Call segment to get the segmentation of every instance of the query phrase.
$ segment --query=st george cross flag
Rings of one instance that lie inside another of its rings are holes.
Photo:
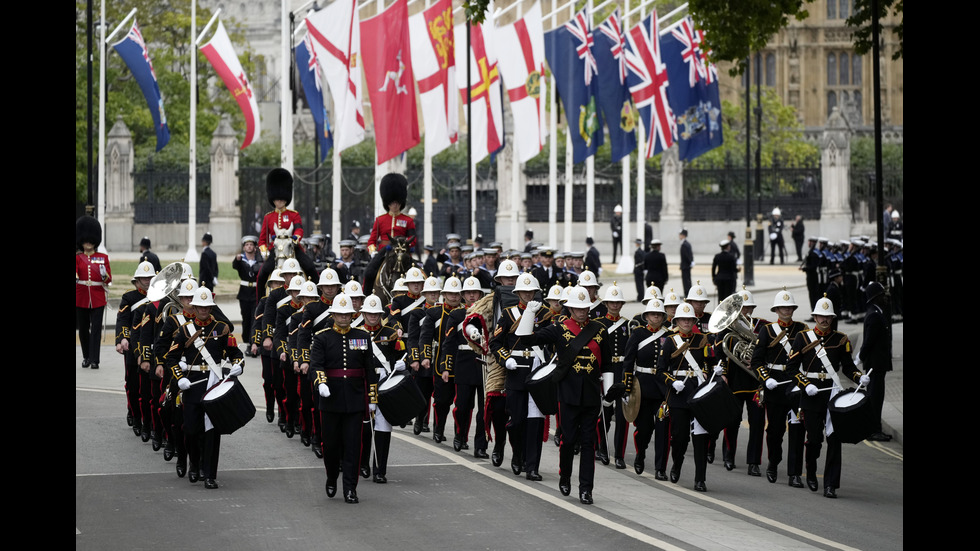
[[[545,34],[546,57],[556,79],[557,91],[563,102],[566,120],[573,144],[573,162],[578,163],[593,155],[604,140],[602,117],[597,107],[598,86],[597,67],[592,50],[594,39],[587,14],[584,10],[577,13],[571,21]]]
[[[340,152],[363,141],[365,132],[362,95],[360,51],[360,29],[356,0],[338,0],[306,18],[308,31],[312,37],[317,59],[330,90],[334,106],[335,146]]]
[[[223,25],[219,19],[216,30],[210,41],[199,48],[204,54],[236,100],[243,113],[246,124],[246,133],[243,139],[241,150],[251,144],[260,135],[260,120],[257,103],[250,85]]]
[[[472,141],[472,162],[478,162],[503,146],[503,129],[501,87],[496,54],[494,47],[494,29],[492,23],[484,24],[470,25],[470,52],[466,52],[466,24],[458,25],[454,28],[455,38],[455,58],[459,60],[468,59],[470,66],[470,96],[472,103],[472,119],[469,123],[469,136]],[[457,83],[463,102],[464,113],[466,112],[467,92],[465,66],[457,72]]]
[[[305,97],[314,119],[316,130],[316,135],[320,148],[320,163],[324,162],[330,150],[333,146],[333,137],[330,127],[325,106],[326,102],[325,91],[321,79],[311,36],[307,33],[303,43],[295,48],[296,67],[299,73]]]
[[[429,8],[409,18],[409,30],[411,41],[411,53],[414,75],[418,84],[425,134],[425,156],[430,158],[457,142],[459,125],[459,100],[456,94],[456,71],[452,8],[452,0],[441,0]]]
[[[166,118],[162,97],[146,44],[135,20],[127,35],[118,42],[113,44],[113,48],[118,52],[130,70],[139,86],[145,98],[153,120],[157,139],[156,151],[160,151],[169,141],[170,133]]]
[[[600,74],[598,100],[604,118],[608,127],[611,149],[611,160],[616,163],[636,149],[636,113],[630,98],[630,93],[626,83],[627,72],[624,51],[625,38],[618,7],[611,15],[594,30],[595,45],[593,51]]]
[[[650,158],[671,147],[675,140],[677,132],[675,118],[670,106],[667,92],[669,84],[666,65],[662,62],[659,27],[655,10],[651,15],[632,28],[627,35],[626,59],[629,72],[628,81],[633,100],[639,110],[646,134],[646,146],[645,157]]]
[[[513,24],[497,29],[495,37],[499,61],[499,68],[504,80],[514,119],[514,132],[519,161],[526,162],[539,154],[548,136],[546,80],[544,76],[545,50],[540,4],[536,3],[520,20]]]
[[[661,37],[663,60],[666,65],[670,83],[668,96],[677,121],[679,155],[681,160],[691,160],[722,144],[721,104],[716,68],[707,61],[707,53],[703,48],[703,33],[695,28],[692,20],[688,17],[669,33]]]
[[[366,37],[362,44],[364,73],[370,99],[375,131],[378,165],[417,145],[420,141],[414,88],[409,33],[407,0],[397,0],[378,15],[361,22],[362,36]]]

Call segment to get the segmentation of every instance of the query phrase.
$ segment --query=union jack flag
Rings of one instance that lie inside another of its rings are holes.
[[[701,40],[704,34],[695,29],[693,21],[690,17],[686,17],[678,26],[673,29],[671,33],[675,39],[677,39],[683,47],[681,54],[683,60],[688,68],[688,74],[689,86],[693,87],[697,83],[699,79],[707,79],[705,71],[703,53],[701,49]]]
[[[694,32],[697,39],[697,50],[699,54],[700,63],[705,75],[706,83],[710,85],[717,80],[717,68],[715,64],[711,63],[708,59],[712,51],[706,48],[704,37],[706,36],[703,30],[698,29]]]
[[[597,72],[597,64],[592,52],[592,48],[594,44],[590,18],[587,15],[584,9],[575,14],[574,18],[564,25],[577,43],[575,47],[578,58],[585,60],[585,75],[584,80],[586,85],[590,85],[593,77]]]
[[[623,50],[625,39],[622,29],[622,22],[618,7],[609,18],[599,25],[598,31],[602,33],[609,38],[612,43],[610,47],[610,52],[615,60],[618,61],[618,71],[620,80],[620,84],[625,84],[627,75],[627,68]]]
[[[631,29],[627,34],[626,62],[630,72],[628,79],[633,100],[640,112],[642,119],[647,130],[646,157],[650,158],[658,153],[671,147],[677,132],[676,121],[668,100],[667,89],[669,84],[666,65],[662,62],[657,15],[655,10],[647,19]]]

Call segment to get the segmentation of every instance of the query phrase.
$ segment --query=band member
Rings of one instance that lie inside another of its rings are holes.
[[[594,484],[596,426],[602,399],[611,400],[609,391],[614,383],[611,362],[612,352],[605,326],[597,321],[589,319],[589,309],[592,305],[587,291],[581,287],[574,287],[566,306],[572,316],[561,324],[548,324],[535,331],[533,317],[541,307],[541,303],[529,302],[514,334],[531,346],[539,343],[552,345],[556,348],[559,410],[557,418],[563,434],[560,446],[559,489],[564,496],[570,495],[573,452],[573,442],[580,445],[579,497],[582,504],[593,504],[592,492]]]
[[[546,357],[540,347],[533,346],[530,339],[519,336],[516,332],[517,324],[527,313],[530,334],[536,326],[536,311],[528,314],[526,309],[539,290],[537,279],[526,273],[517,277],[513,292],[520,301],[517,305],[504,309],[490,342],[490,348],[496,356],[497,362],[507,368],[506,387],[506,409],[508,413],[507,430],[512,451],[511,467],[514,474],[519,475],[524,471],[529,480],[542,480],[538,470],[543,435],[544,419],[536,405],[532,408],[533,400],[528,393],[525,381],[536,363],[544,363]]]
[[[266,416],[267,422],[272,423],[275,418],[277,399],[276,395],[277,389],[275,373],[273,369],[272,352],[263,348],[262,343],[264,336],[262,324],[265,313],[265,306],[269,295],[273,290],[281,288],[285,282],[281,276],[279,269],[275,269],[267,280],[269,292],[260,298],[255,307],[251,327],[251,353],[253,357],[261,356],[263,385],[266,407]],[[280,405],[279,413],[284,425],[285,419]],[[284,400],[284,396],[279,397]]]
[[[815,303],[812,314],[815,326],[814,330],[798,333],[793,343],[793,351],[787,367],[794,374],[801,390],[801,404],[806,432],[806,482],[811,491],[818,491],[816,468],[822,445],[829,399],[843,388],[837,372],[841,371],[856,383],[867,386],[871,379],[857,369],[851,357],[852,351],[850,341],[845,334],[831,329],[835,306],[825,297]],[[836,489],[840,487],[841,471],[841,442],[828,426],[827,453],[824,472],[824,497],[837,498]]]
[[[406,273],[403,281],[406,288],[406,292],[393,297],[388,309],[388,317],[384,325],[396,328],[400,328],[407,333],[409,315],[413,311],[424,306],[425,302],[422,292],[425,282],[425,276],[420,268],[412,267]]]
[[[452,311],[461,307],[462,295],[462,282],[454,276],[447,279],[442,290],[444,302],[426,310],[420,334],[420,343],[431,343],[427,348],[423,348],[421,364],[426,368],[432,367],[434,371],[433,382],[434,382],[433,395],[435,414],[435,425],[433,431],[433,438],[437,444],[445,441],[444,430],[450,407],[455,397],[455,382],[451,363],[446,363],[449,356],[447,333],[450,329]]]
[[[304,355],[300,349],[298,341],[299,333],[308,305],[321,303],[317,287],[313,281],[305,281],[300,285],[300,290],[295,298],[302,306],[290,315],[286,323],[288,335],[287,339],[289,354],[289,359],[297,376],[297,391],[299,396],[298,415],[301,425],[301,443],[305,446],[311,446],[314,438],[320,435],[315,430],[312,418],[314,410],[313,403],[313,397],[315,392],[309,372],[308,356]]]
[[[292,300],[284,285],[282,287],[270,288],[263,315],[261,319],[262,329],[262,348],[270,353],[272,360],[272,369],[274,378],[275,394],[279,403],[279,414],[278,425],[282,433],[286,431],[287,424],[292,423],[295,428],[296,421],[295,414],[287,408],[287,394],[284,365],[281,359],[282,351],[275,350],[273,339],[276,330],[277,314],[278,307]],[[291,282],[293,278],[301,273],[301,268],[297,259],[285,259],[279,273],[284,283]]]
[[[726,470],[730,471],[734,469],[738,434],[741,423],[742,403],[747,413],[749,428],[749,439],[746,451],[746,458],[749,476],[761,476],[760,470],[765,424],[765,409],[761,402],[760,383],[757,373],[748,366],[742,367],[726,355],[721,360],[724,370],[725,379],[734,396],[740,403],[738,420],[724,430],[723,459]],[[740,314],[750,321],[753,333],[758,334],[769,322],[763,319],[752,317],[756,305],[750,292],[744,289],[739,292],[743,300]],[[716,342],[727,343],[729,349],[733,349],[738,339],[732,330],[721,334]]]
[[[628,396],[623,400],[637,399],[630,392],[633,386],[633,379],[639,382],[641,403],[635,422],[634,441],[636,452],[634,463],[634,471],[639,475],[643,473],[645,468],[646,451],[652,436],[656,435],[654,446],[654,457],[655,479],[660,480],[667,480],[666,470],[667,452],[669,446],[668,419],[663,403],[667,393],[667,387],[657,377],[660,352],[664,340],[668,335],[668,330],[662,326],[666,316],[662,301],[658,298],[654,298],[647,302],[644,312],[645,324],[634,329],[628,341],[623,366],[624,370],[623,381]]]
[[[423,353],[427,352],[431,355],[432,341],[422,341],[421,332],[427,310],[438,305],[438,301],[441,293],[441,285],[438,278],[431,276],[425,280],[422,293],[426,303],[411,310],[408,314],[407,331],[408,337],[409,359],[415,381],[421,391],[426,402],[424,410],[420,411],[414,422],[413,433],[418,435],[424,432],[430,432],[429,419],[433,389],[432,367],[428,364],[423,365]]]
[[[317,374],[316,383],[321,398],[319,407],[323,432],[324,462],[327,476],[326,495],[333,498],[337,490],[337,480],[343,463],[343,490],[346,503],[357,503],[358,466],[362,435],[361,422],[369,410],[375,409],[377,393],[377,374],[372,363],[371,338],[369,332],[349,326],[355,311],[349,297],[342,293],[335,298],[330,310],[334,326],[318,331],[314,336],[311,351],[311,369]]]
[[[617,381],[624,380],[623,363],[629,338],[632,328],[629,319],[619,315],[626,301],[624,293],[615,283],[604,293],[603,302],[607,309],[606,315],[595,319],[604,325],[609,338],[612,356],[609,367]],[[609,458],[606,437],[613,419],[617,420],[614,433],[614,450],[615,468],[625,469],[626,465],[624,461],[628,424],[623,414],[621,401],[617,400],[613,403],[604,401],[602,413],[598,429],[598,449],[595,456],[605,465],[609,464]]]
[[[133,311],[137,304],[144,304],[149,283],[155,274],[150,262],[142,262],[137,267],[132,280],[135,288],[122,295],[116,318],[116,352],[123,355],[125,370],[125,390],[127,398],[127,421],[136,436],[141,436],[144,442],[149,440],[152,423],[149,406],[149,387],[145,387],[146,393],[145,407],[141,407],[141,386],[139,362],[137,356],[138,349],[135,343],[133,326],[137,324],[137,334],[142,321],[142,315],[134,320]],[[145,410],[146,416],[142,415]]]
[[[102,240],[102,229],[99,221],[90,216],[82,216],[76,222],[76,308],[76,324],[83,355],[82,368],[99,369],[101,335],[104,311],[107,301],[106,287],[112,280],[110,264],[108,255],[96,251]]]
[[[477,408],[477,413],[474,440],[474,456],[478,458],[490,458],[486,452],[487,440],[485,421],[483,378],[486,360],[468,344],[465,333],[469,329],[464,327],[467,315],[467,309],[483,297],[483,289],[479,280],[472,276],[464,280],[462,296],[464,307],[454,310],[449,319],[449,327],[445,329],[445,333],[450,333],[446,341],[447,362],[450,363],[456,386],[453,413],[456,431],[453,442],[454,450],[468,450],[469,431],[475,402]]]
[[[189,479],[191,484],[204,477],[207,490],[219,488],[216,481],[220,447],[220,435],[205,416],[202,400],[207,389],[218,383],[223,376],[234,377],[241,375],[243,368],[243,355],[237,346],[229,325],[216,319],[210,314],[214,304],[212,292],[204,287],[198,289],[191,303],[195,311],[193,323],[182,326],[177,332],[170,349],[180,354],[169,353],[167,357],[168,367],[181,390],[184,413],[184,431],[190,463]],[[223,361],[231,361],[231,368],[223,368]]]
[[[407,368],[404,359],[406,347],[397,330],[388,326],[382,326],[382,316],[384,312],[380,298],[374,294],[367,296],[361,309],[361,314],[365,319],[363,329],[371,334],[373,365],[380,381],[394,371],[403,371]],[[375,453],[373,463],[373,483],[387,483],[386,473],[390,446],[392,425],[385,418],[380,408],[373,411]]]
[[[291,354],[288,339],[290,329],[287,322],[292,315],[304,305],[297,297],[307,279],[301,275],[296,275],[291,279],[287,288],[288,300],[284,299],[278,303],[276,310],[275,328],[273,334],[274,345],[273,356],[278,358],[283,373],[286,401],[284,406],[288,415],[284,434],[291,439],[302,427],[299,415],[299,390],[298,386],[299,368],[298,364],[294,365]]]
[[[416,230],[414,220],[410,217],[402,213],[407,204],[407,180],[403,175],[395,173],[389,173],[382,178],[380,185],[380,192],[383,204],[387,212],[377,217],[372,228],[367,248],[373,257],[366,270],[364,280],[365,292],[372,293],[375,279],[387,252],[390,248],[395,237],[406,237],[409,252],[414,250],[416,243]]]
[[[258,237],[252,235],[247,235],[242,238],[242,251],[232,260],[232,267],[239,274],[239,287],[236,299],[239,301],[242,318],[242,341],[251,342],[252,333],[251,329],[257,298],[256,288],[258,275],[261,268],[263,259],[257,250]]]
[[[688,402],[700,383],[706,381],[706,373],[716,362],[713,347],[706,336],[696,330],[697,318],[693,304],[681,304],[677,308],[674,318],[677,332],[664,341],[658,368],[658,379],[671,388],[669,394],[671,447],[673,461],[669,478],[674,484],[678,481],[693,427],[693,435],[695,470],[695,491],[706,492],[706,469],[708,461],[709,434],[694,417]],[[720,374],[722,366],[715,366],[716,374]]]
[[[767,419],[766,439],[768,452],[767,479],[772,484],[777,480],[778,467],[782,459],[782,443],[789,417],[788,468],[789,486],[802,488],[803,445],[804,429],[799,414],[800,391],[795,388],[793,375],[786,370],[792,349],[792,344],[798,334],[808,329],[805,323],[793,321],[793,315],[797,307],[792,294],[784,289],[776,294],[771,311],[778,315],[777,321],[763,327],[753,352],[751,366],[765,386],[765,404]]]

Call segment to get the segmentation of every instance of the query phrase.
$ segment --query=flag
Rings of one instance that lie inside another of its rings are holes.
[[[246,133],[243,139],[241,150],[251,144],[260,135],[260,120],[257,103],[250,85],[223,25],[219,19],[215,33],[209,41],[199,48],[204,54],[237,102],[244,116],[246,124]]]
[[[316,57],[333,99],[335,146],[341,152],[363,141],[365,132],[360,64],[360,28],[356,0],[337,0],[306,18],[308,31],[312,37]]]
[[[425,130],[425,155],[430,158],[457,142],[459,125],[459,101],[455,91],[457,87],[452,8],[451,0],[441,0],[429,8],[409,18],[409,28],[413,69],[418,86]]]
[[[316,136],[320,146],[320,163],[324,162],[330,150],[333,146],[333,136],[331,132],[326,110],[325,91],[322,85],[319,68],[311,35],[307,33],[302,44],[294,48],[296,64],[306,100],[314,119],[316,130]]]
[[[167,122],[161,93],[147,48],[135,19],[133,25],[127,35],[112,46],[123,59],[139,86],[145,98],[153,120],[157,139],[156,151],[160,151],[169,141],[170,133]]]
[[[721,106],[716,67],[707,61],[707,54],[703,45],[703,32],[696,29],[691,18],[687,17],[669,33],[661,37],[662,55],[671,84],[667,90],[671,107],[676,117],[680,160],[691,160],[722,144]]]
[[[378,15],[361,22],[362,35],[368,37],[362,44],[363,66],[371,104],[375,131],[378,165],[417,145],[420,141],[411,57],[411,48],[409,36],[407,0],[397,0]]]
[[[627,79],[633,100],[639,111],[646,133],[646,146],[645,157],[650,158],[671,147],[676,138],[677,131],[675,118],[671,108],[667,92],[669,85],[666,65],[662,62],[659,26],[655,10],[651,15],[630,30],[627,36],[626,58],[629,74]]]
[[[503,147],[503,128],[501,86],[494,43],[494,29],[492,25],[470,25],[470,52],[466,52],[466,24],[455,26],[455,59],[469,59],[471,84],[470,91],[472,119],[469,123],[469,138],[472,142],[473,162],[478,162]],[[467,100],[466,75],[464,71],[457,82],[465,111]]]
[[[610,16],[597,27],[594,35],[595,39],[594,54],[600,73],[598,102],[608,128],[611,148],[611,161],[616,162],[630,154],[636,147],[636,111],[631,101],[630,92],[626,83],[627,73],[624,46],[625,39],[618,7]]]
[[[497,29],[495,39],[499,60],[499,69],[506,85],[514,120],[514,134],[519,162],[526,162],[540,153],[548,135],[546,106],[547,102],[546,81],[543,77],[545,56],[543,31],[540,4],[536,2],[523,18],[510,25]]]
[[[573,162],[578,163],[593,155],[603,142],[602,117],[597,107],[598,85],[596,62],[592,52],[594,39],[588,17],[584,10],[577,13],[571,21],[545,34],[546,57],[556,80],[557,91],[562,99],[573,146]]]

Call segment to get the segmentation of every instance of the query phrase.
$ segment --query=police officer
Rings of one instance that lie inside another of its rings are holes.
[[[369,410],[374,411],[377,400],[377,374],[372,363],[371,338],[367,331],[349,326],[355,311],[350,298],[341,292],[330,307],[333,325],[314,334],[311,352],[311,368],[317,375],[316,380],[320,401],[319,407],[323,432],[324,462],[327,476],[326,495],[333,498],[337,490],[337,480],[343,463],[343,489],[345,502],[353,504],[359,502],[356,490],[358,479],[358,460],[362,447],[362,421]]]

